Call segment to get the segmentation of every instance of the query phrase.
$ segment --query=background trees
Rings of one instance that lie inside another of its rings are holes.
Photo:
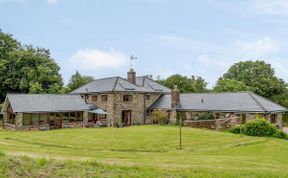
[[[287,107],[288,107],[288,97],[287,99],[288,91],[288,87],[287,83],[283,80],[275,76],[275,72],[271,65],[263,61],[257,60],[259,61],[244,61],[237,63],[230,67],[228,71],[221,77],[219,79],[216,84],[214,88],[215,91],[251,91],[259,95],[270,99]]]
[[[174,88],[174,85],[178,85],[177,86],[180,91],[181,92],[185,93],[192,92],[203,92],[207,91],[207,83],[202,77],[191,75],[193,76],[189,77],[183,76],[179,74],[176,74],[171,76],[166,79],[160,80],[158,80],[158,82],[169,88]]]
[[[51,58],[49,50],[42,48],[35,48],[31,45],[27,46],[22,45],[15,39],[9,34],[4,33],[0,30],[0,94],[0,100],[3,101],[7,93],[56,93],[63,92],[63,83],[62,78],[60,72],[60,68],[56,62]]]
[[[94,77],[85,75],[81,75],[77,70],[76,73],[73,75],[72,75],[70,80],[67,86],[67,91],[69,92],[74,90],[94,80]]]

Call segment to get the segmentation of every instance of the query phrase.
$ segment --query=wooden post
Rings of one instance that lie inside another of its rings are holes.
[[[40,121],[41,113],[38,113],[38,124],[40,124]]]
[[[182,149],[182,117],[183,116],[179,115],[180,123],[180,144],[179,142],[180,146],[180,149]]]
[[[30,113],[29,124],[32,125],[32,113]]]
[[[50,113],[47,113],[47,124],[51,125],[50,124]]]
[[[53,122],[54,130],[56,127],[56,113],[54,113]]]
[[[60,113],[60,119],[59,128],[62,128],[62,114],[64,113]]]

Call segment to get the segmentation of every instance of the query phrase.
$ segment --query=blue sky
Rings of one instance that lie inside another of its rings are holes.
[[[61,68],[61,73],[66,84],[76,70],[83,74],[92,75],[96,78],[112,76],[125,76],[129,66],[129,56],[134,53],[139,59],[133,64],[138,75],[146,75],[151,74],[155,77],[159,75],[163,78],[176,73],[187,75],[197,75],[202,77],[209,83],[209,87],[213,86],[218,78],[234,63],[243,60],[252,60],[261,59],[271,63],[278,76],[288,81],[288,41],[288,0],[173,0],[30,0],[0,0],[0,27],[2,31],[10,33],[24,44],[30,44],[50,49],[52,56]]]

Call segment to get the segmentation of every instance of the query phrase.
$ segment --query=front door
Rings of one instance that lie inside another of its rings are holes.
[[[122,122],[123,126],[130,126],[131,124],[131,110],[123,110],[122,113]]]

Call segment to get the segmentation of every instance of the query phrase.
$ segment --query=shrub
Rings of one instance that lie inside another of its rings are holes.
[[[176,123],[177,125],[180,124],[180,118],[183,123],[187,118],[186,113],[187,112],[178,112],[177,116],[176,120],[177,118]]]
[[[163,110],[157,109],[158,110],[154,110],[152,113],[153,122],[154,120],[156,123],[164,125],[164,124],[168,124],[169,121],[168,114],[167,112]]]
[[[257,136],[261,137],[262,136],[279,138],[284,139],[288,139],[288,135],[284,132],[281,130],[280,130],[274,125],[266,121],[266,120],[262,118],[260,119],[256,119],[249,122],[243,125],[234,127],[229,130],[229,132],[236,134],[240,134],[241,132],[246,135],[251,136]]]
[[[230,129],[229,132],[236,134],[241,134],[239,133],[243,132],[243,128],[244,130],[243,126],[239,125],[235,127]]]
[[[203,112],[205,113],[201,113],[198,118],[200,120],[213,120],[214,119],[214,115],[213,114],[208,112]]]
[[[288,141],[288,134],[281,130],[278,130],[273,136],[273,137],[283,139],[287,139]]]
[[[277,133],[277,127],[268,122],[264,119],[256,119],[249,122],[244,125],[244,134],[251,136],[272,136]]]

